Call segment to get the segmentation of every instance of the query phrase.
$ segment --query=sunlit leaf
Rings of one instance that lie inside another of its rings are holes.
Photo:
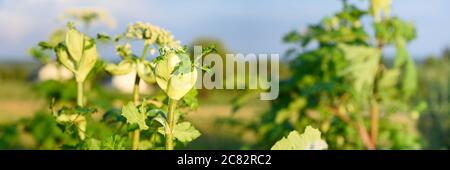
[[[197,69],[191,69],[191,71],[187,73],[180,73],[175,75],[173,74],[179,63],[183,61],[180,58],[177,54],[172,53],[165,56],[163,56],[161,60],[157,61],[156,68],[155,67],[156,80],[161,89],[163,89],[166,93],[171,99],[179,100],[187,93],[192,89],[195,84],[197,77]]]
[[[189,142],[197,138],[201,135],[199,131],[188,122],[181,122],[183,123],[178,123],[175,127],[173,132],[174,138],[175,138],[181,142]]]
[[[349,66],[342,71],[338,74],[346,76],[350,78],[357,96],[358,97],[366,97],[371,93],[374,86],[375,77],[379,66],[380,57],[380,52],[376,48],[361,46],[353,46],[341,44],[340,43],[339,48],[343,51],[345,59],[349,62]]]
[[[105,69],[108,72],[113,75],[123,75],[127,74],[131,72],[134,66],[134,62],[133,61],[129,59],[125,59],[118,64],[111,64],[113,63],[106,64]]]
[[[86,78],[89,73],[95,65],[97,58],[97,54],[95,41],[86,36],[82,34],[77,30],[70,25],[66,35],[65,44],[60,43],[55,50],[57,55],[58,61],[60,61],[63,65],[74,73],[77,82],[83,82]]]
[[[277,142],[272,146],[271,150],[320,150],[327,149],[327,145],[326,142],[321,139],[321,135],[320,131],[309,126],[307,126],[304,133],[300,134],[296,131],[294,131],[290,132],[288,136],[283,138]]]
[[[122,116],[124,116],[129,124],[137,124],[139,127],[139,129],[144,130],[148,129],[148,127],[146,124],[146,115],[145,113],[141,113],[134,104],[133,102],[129,102],[128,104],[122,107]]]
[[[62,114],[56,117],[56,121],[59,123],[71,123],[75,125],[77,129],[78,134],[81,140],[84,140],[86,137],[86,129],[87,123],[86,119],[83,115],[75,114]]]
[[[145,82],[150,83],[154,83],[156,81],[153,69],[152,63],[149,62],[145,60],[143,61],[138,61],[137,64],[137,72],[140,78],[144,80]]]

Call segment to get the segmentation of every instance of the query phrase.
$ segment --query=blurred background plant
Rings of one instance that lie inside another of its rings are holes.
[[[415,100],[424,100],[427,104],[426,110],[420,115],[419,128],[422,135],[425,148],[430,149],[449,149],[450,143],[450,121],[450,103],[450,93],[449,89],[450,81],[450,49],[446,48],[440,56],[431,56],[424,60],[418,69],[419,71],[418,78],[419,76],[419,91]]]
[[[343,0],[342,10],[334,15],[323,19],[319,24],[311,25],[304,32],[292,31],[283,38],[285,42],[299,45],[288,51],[289,64],[292,76],[281,83],[281,97],[272,102],[272,108],[262,116],[261,121],[251,126],[259,136],[255,148],[266,148],[291,131],[302,129],[309,125],[317,126],[325,137],[330,149],[420,149],[422,145],[420,139],[419,133],[416,128],[420,113],[425,112],[426,104],[420,99],[413,100],[417,89],[417,72],[415,64],[405,45],[416,38],[416,31],[414,25],[395,16],[390,16],[390,0],[372,0],[367,10],[361,9]],[[396,53],[394,60],[390,61],[384,57],[384,49],[389,46],[395,47]],[[371,29],[366,28],[361,23],[365,17],[372,17]]]

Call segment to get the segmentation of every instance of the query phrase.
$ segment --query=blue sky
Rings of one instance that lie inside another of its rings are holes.
[[[282,53],[289,47],[280,40],[284,34],[294,29],[302,30],[309,24],[316,23],[324,16],[331,15],[342,7],[339,0],[271,0],[228,0],[216,1],[186,0],[161,0],[157,1],[151,0],[19,0],[0,0],[0,59],[29,59],[25,52],[28,48],[41,40],[45,40],[49,33],[55,28],[65,25],[56,19],[67,9],[77,7],[91,7],[107,9],[117,21],[117,28],[109,29],[103,26],[96,26],[93,31],[112,33],[123,32],[128,23],[135,21],[151,22],[169,30],[184,44],[188,44],[198,37],[212,37],[221,39],[231,51],[245,53]],[[450,0],[393,0],[393,14],[414,22],[417,26],[418,38],[408,47],[415,58],[419,58],[431,54],[440,54],[443,48],[450,45]],[[109,49],[102,52],[103,57],[114,58],[114,53]],[[369,6],[366,0],[350,0],[363,7]],[[389,49],[387,53],[393,53]]]

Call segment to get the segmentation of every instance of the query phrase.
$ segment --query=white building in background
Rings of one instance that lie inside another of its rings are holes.
[[[41,67],[38,71],[37,78],[39,82],[50,80],[61,81],[72,80],[74,77],[72,72],[63,66],[58,64],[56,61],[51,61]],[[129,74],[117,76],[112,76],[110,84],[114,89],[120,91],[118,92],[124,93],[131,94],[133,90],[134,86],[135,76],[136,72],[132,70]],[[142,94],[148,94],[152,91],[152,87],[148,85],[148,84],[141,80],[139,89]]]
[[[54,80],[61,81],[65,80],[69,80],[73,78],[73,76],[72,72],[67,69],[63,66],[54,61],[52,61],[44,65],[39,69],[38,74],[38,81]]]
[[[117,89],[118,90],[123,93],[127,93],[131,94],[133,92],[135,77],[136,73],[135,71],[131,71],[130,73],[123,75],[116,76],[112,76],[111,84],[113,88]],[[142,80],[141,80],[139,88],[140,93],[148,94],[149,93],[152,91],[152,87],[150,86]]]

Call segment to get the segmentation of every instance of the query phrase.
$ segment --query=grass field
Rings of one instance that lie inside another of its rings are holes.
[[[198,129],[202,134],[199,139],[189,144],[185,149],[241,149],[243,144],[251,144],[256,142],[255,135],[250,131],[242,131],[245,124],[236,125],[236,121],[250,123],[257,120],[258,114],[269,108],[269,103],[261,102],[250,104],[245,106],[233,113],[231,102],[233,99],[233,95],[229,95],[226,91],[211,91],[201,95],[200,100],[200,107],[195,111],[188,113],[187,117]],[[43,110],[47,110],[49,105],[44,98],[40,97],[33,89],[32,83],[19,80],[3,80],[0,89],[0,124],[5,124],[12,123],[26,117],[32,117],[38,111]]]

